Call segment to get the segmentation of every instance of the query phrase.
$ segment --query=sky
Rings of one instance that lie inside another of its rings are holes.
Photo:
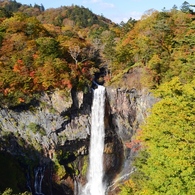
[[[53,8],[57,8],[61,6],[65,6],[76,5],[83,6],[87,8],[96,14],[101,15],[112,20],[112,21],[116,23],[120,23],[122,21],[126,22],[128,19],[132,18],[137,20],[140,19],[143,14],[148,10],[153,9],[161,11],[164,8],[168,10],[172,8],[174,4],[175,5],[176,5],[179,9],[185,0],[17,0],[17,2],[19,2],[23,4],[32,5],[36,4],[41,5],[41,4],[46,8],[44,9]],[[186,1],[190,4],[194,4],[193,0]]]

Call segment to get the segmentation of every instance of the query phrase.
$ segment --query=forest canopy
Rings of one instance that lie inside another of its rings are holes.
[[[6,4],[1,8],[0,33],[0,91],[1,93],[0,98],[3,104],[12,106],[29,102],[34,98],[36,98],[39,93],[43,91],[58,89],[67,89],[76,88],[79,90],[85,90],[85,88],[90,86],[95,73],[99,71],[99,56],[99,52],[98,45],[95,45],[90,39],[86,38],[89,30],[87,27],[90,24],[81,24],[80,22],[86,20],[77,15],[78,12],[84,17],[92,19],[92,23],[97,26],[98,29],[100,25],[104,29],[111,25],[112,25],[101,20],[94,14],[87,9],[78,6],[68,7],[70,8],[64,7],[60,9],[53,10],[51,15],[49,10],[44,12],[44,9],[37,6],[32,7],[19,4],[14,1],[10,1],[10,4],[4,2],[0,2]],[[59,16],[63,14],[64,11],[65,16],[62,20],[65,24],[56,23],[53,18],[45,19],[56,14]],[[39,9],[40,12],[30,16],[26,11],[30,8],[34,10]],[[77,63],[75,65],[75,57],[71,52],[71,48],[79,48],[76,58]],[[81,31],[77,31],[80,27]]]
[[[190,81],[193,77],[194,67],[194,15],[193,10],[188,2],[183,3],[179,11],[175,5],[171,10],[165,10],[159,11],[151,10],[145,13],[139,21],[130,18],[127,23],[115,24],[104,17],[93,14],[89,9],[74,5],[69,7],[65,6],[55,9],[51,9],[45,10],[43,5],[23,5],[14,1],[5,1],[0,2],[1,8],[0,37],[0,83],[1,99],[7,103],[11,100],[16,104],[23,102],[28,102],[38,93],[42,91],[58,88],[65,88],[70,89],[73,87],[83,90],[89,85],[94,76],[103,66],[106,71],[105,81],[108,85],[113,84],[122,83],[120,81],[129,70],[140,66],[142,70],[142,79],[140,82],[150,88],[156,88],[163,82],[170,81],[172,77],[178,76],[182,79]]]
[[[57,89],[68,91],[73,89],[87,93],[90,88],[93,79],[101,75],[101,83],[118,87],[137,87],[136,83],[139,83],[139,89],[148,88],[152,93],[157,95],[159,100],[150,111],[150,115],[142,126],[135,138],[141,145],[134,163],[135,171],[127,182],[121,188],[121,194],[146,195],[182,195],[195,194],[195,123],[195,54],[195,16],[194,7],[185,1],[179,9],[175,6],[170,10],[149,10],[137,21],[131,18],[126,23],[116,24],[104,17],[92,13],[89,9],[75,5],[45,10],[44,5],[23,5],[15,0],[0,1],[0,96],[1,106],[11,107],[31,103],[32,100],[37,99],[42,92],[51,92]],[[137,71],[141,76],[133,80],[133,73]],[[7,193],[12,193],[11,189],[7,189]],[[123,81],[129,76],[127,83]]]

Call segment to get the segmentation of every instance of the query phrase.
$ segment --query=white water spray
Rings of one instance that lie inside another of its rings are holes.
[[[35,194],[38,195],[44,195],[42,192],[42,183],[44,175],[45,169],[45,167],[37,167],[35,170],[35,184],[34,182]]]
[[[104,140],[105,136],[104,125],[105,104],[105,87],[101,86],[98,86],[98,88],[94,90],[94,95],[92,109],[92,115],[91,134],[90,141],[89,162],[89,167],[88,174],[87,178],[88,182],[85,187],[82,194],[85,195],[105,195],[105,187],[103,183],[103,174],[104,176],[103,167],[103,160]]]

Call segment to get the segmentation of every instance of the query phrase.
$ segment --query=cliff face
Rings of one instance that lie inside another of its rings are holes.
[[[136,154],[137,148],[140,146],[136,145],[132,145],[134,138],[135,133],[139,130],[141,124],[143,124],[145,119],[149,113],[149,110],[152,106],[157,100],[152,96],[153,95],[146,90],[148,89],[137,90],[133,88],[129,90],[120,88],[117,89],[113,88],[107,88],[107,105],[109,105],[109,113],[108,115],[110,126],[111,131],[116,133],[117,140],[120,140],[120,145],[117,143],[114,150],[117,155],[119,146],[121,147],[120,152],[121,152],[120,165],[117,171],[117,177],[114,178],[113,177],[109,187],[110,194],[116,194],[117,187],[120,183],[127,179],[133,171],[132,162],[133,159]]]
[[[79,93],[75,97],[70,95],[71,93],[64,94],[60,91],[56,91],[55,93],[49,95],[45,93],[41,98],[40,102],[37,102],[29,106],[21,106],[13,109],[9,109],[5,108],[0,109],[0,121],[1,135],[12,133],[12,134],[22,138],[28,142],[33,145],[33,140],[39,144],[40,144],[42,149],[44,149],[45,155],[52,148],[54,148],[58,145],[63,145],[65,141],[70,140],[82,139],[86,139],[89,131],[90,125],[89,119],[90,117],[90,99],[89,100],[89,105],[85,111],[83,107],[83,94]]]
[[[71,194],[73,190],[72,184],[74,175],[78,174],[77,162],[73,165],[75,159],[79,160],[79,156],[86,155],[89,141],[90,120],[92,93],[84,94],[76,93],[73,89],[71,92],[57,91],[50,94],[43,94],[39,102],[34,102],[30,105],[23,105],[11,109],[5,108],[0,108],[0,147],[2,152],[8,153],[15,157],[15,161],[19,163],[28,178],[28,189],[26,183],[20,184],[20,189],[13,189],[16,191],[25,190],[23,189],[30,190],[34,193],[37,191],[34,186],[35,182],[35,169],[38,167],[44,167],[45,175],[43,182],[44,193],[49,195],[51,190],[54,194]],[[6,189],[0,189],[2,191]]]
[[[0,135],[2,151],[9,153],[16,157],[21,165],[30,176],[28,179],[28,187],[32,192],[36,192],[33,186],[35,176],[31,171],[29,174],[29,161],[31,165],[30,168],[34,169],[39,166],[45,167],[45,174],[43,182],[43,191],[46,194],[56,193],[54,194],[73,194],[74,188],[74,181],[81,183],[85,183],[88,161],[87,157],[88,153],[91,118],[92,93],[84,94],[73,90],[70,92],[56,91],[50,94],[43,94],[39,102],[35,102],[31,105],[11,109],[3,108],[0,109]],[[128,146],[133,136],[148,113],[147,109],[151,107],[156,100],[146,90],[138,91],[135,89],[128,90],[122,89],[107,88],[105,127],[106,133],[104,154],[105,180],[109,186],[110,193],[114,193],[115,188],[119,182],[128,177],[131,171],[131,160],[135,154]],[[117,181],[115,179],[117,175],[122,179]]]

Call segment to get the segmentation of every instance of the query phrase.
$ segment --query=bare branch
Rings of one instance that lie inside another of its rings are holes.
[[[85,47],[81,49],[79,46],[70,46],[69,48],[69,52],[71,56],[74,60],[77,66],[78,62],[83,62],[93,58],[98,50],[96,47]]]
[[[81,50],[79,46],[70,46],[69,48],[69,52],[71,56],[74,60],[77,65],[78,63],[78,57],[81,52]]]
[[[82,57],[81,62],[83,62],[87,60],[92,59],[94,57],[97,50],[95,48],[91,47],[87,48],[83,48],[82,50],[81,57],[81,59]]]

